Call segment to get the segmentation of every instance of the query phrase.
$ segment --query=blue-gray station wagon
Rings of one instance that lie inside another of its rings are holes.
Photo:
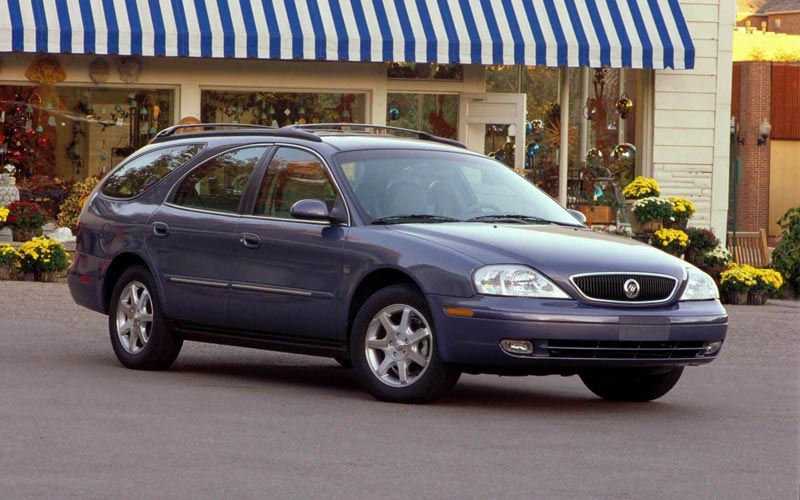
[[[727,317],[713,279],[685,261],[634,240],[596,232],[516,172],[453,141],[418,132],[371,126],[332,124],[277,128],[197,125],[169,127],[112,171],[84,204],[77,237],[77,253],[67,279],[76,303],[108,315],[110,339],[118,360],[129,369],[164,370],[175,361],[184,341],[199,341],[330,357],[353,369],[364,388],[379,400],[410,403],[433,401],[450,391],[462,372],[513,375],[578,375],[591,392],[610,400],[647,401],[662,397],[676,384],[685,366],[706,364],[717,358],[726,335]]]

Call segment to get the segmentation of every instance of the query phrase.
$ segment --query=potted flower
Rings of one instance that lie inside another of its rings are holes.
[[[59,226],[70,228],[74,234],[77,230],[77,222],[85,201],[99,182],[100,179],[96,177],[88,177],[87,179],[75,183],[72,187],[69,195],[61,206],[57,219]]]
[[[636,234],[651,233],[661,228],[664,220],[669,218],[672,213],[672,204],[669,200],[656,197],[648,197],[637,200],[633,203],[631,223],[632,231]]]
[[[748,299],[748,304],[758,305],[762,305],[766,303],[768,297],[773,297],[777,296],[779,290],[783,284],[783,278],[779,271],[771,269],[761,268],[757,268],[753,270],[755,276],[756,284],[749,290]]]
[[[641,176],[637,176],[636,178],[624,187],[622,193],[626,200],[637,200],[650,197],[658,197],[660,194],[660,188],[658,184],[654,179]]]
[[[16,250],[10,245],[6,244],[0,246],[0,280],[5,280],[12,279],[16,273],[16,264],[18,259]]]
[[[715,280],[719,286],[720,277],[721,273],[732,260],[732,256],[731,252],[721,245],[719,245],[703,255],[704,264],[704,270],[715,279]]]
[[[6,227],[7,218],[9,214],[9,210],[4,206],[0,206],[0,242],[13,240],[13,234],[11,233],[11,229]]]
[[[720,243],[713,232],[706,229],[693,227],[686,230],[690,243],[686,250],[685,258],[689,262],[699,267],[705,265],[705,254],[716,248]]]
[[[45,237],[34,237],[33,239],[22,244],[17,251],[18,258],[17,267],[23,272],[32,274],[35,281],[53,281],[54,277],[54,273],[65,271],[69,266],[69,261],[66,250],[63,244],[53,239]]]
[[[694,203],[692,201],[682,197],[670,197],[669,200],[672,204],[672,213],[669,219],[665,222],[665,226],[683,230],[686,230],[688,224],[688,220],[692,217],[696,210]]]
[[[741,266],[735,263],[731,263],[728,268],[720,274],[720,288],[725,294],[728,303],[738,305],[747,304],[749,291],[756,285],[756,280],[753,267],[746,265]]]
[[[6,224],[11,227],[13,235],[14,241],[27,241],[33,237],[38,236],[42,234],[42,227],[46,222],[46,213],[38,204],[25,201],[16,201],[7,206],[9,213],[6,218]]]
[[[689,237],[686,232],[676,229],[663,228],[655,231],[650,239],[650,244],[655,247],[673,255],[678,256],[682,255],[685,251],[689,244]]]

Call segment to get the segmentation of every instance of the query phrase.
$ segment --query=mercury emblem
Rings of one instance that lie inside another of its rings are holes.
[[[640,293],[640,286],[638,282],[634,279],[629,279],[623,284],[624,292],[627,298],[631,299],[635,299]]]

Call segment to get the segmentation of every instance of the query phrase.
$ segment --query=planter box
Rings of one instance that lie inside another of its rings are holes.
[[[597,205],[593,206],[587,205],[577,205],[577,210],[584,214],[587,219],[587,223],[594,224],[611,224],[615,222],[616,218],[613,208],[607,205]]]

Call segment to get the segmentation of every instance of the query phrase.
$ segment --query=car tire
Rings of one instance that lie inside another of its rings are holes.
[[[125,270],[114,285],[109,308],[109,334],[114,351],[119,361],[127,368],[145,370],[162,370],[168,368],[176,359],[182,347],[183,340],[172,332],[162,312],[157,289],[151,273],[144,266],[134,266]]]
[[[444,363],[441,359],[429,309],[422,295],[414,288],[408,285],[393,285],[380,290],[366,300],[358,312],[353,325],[350,341],[351,358],[358,380],[367,391],[379,400],[402,403],[426,403],[438,399],[452,389],[460,376],[460,371]]]
[[[676,385],[683,371],[683,366],[664,372],[655,372],[638,369],[623,369],[592,371],[580,374],[580,378],[587,388],[598,396],[606,400],[640,402],[652,401],[665,395]]]

